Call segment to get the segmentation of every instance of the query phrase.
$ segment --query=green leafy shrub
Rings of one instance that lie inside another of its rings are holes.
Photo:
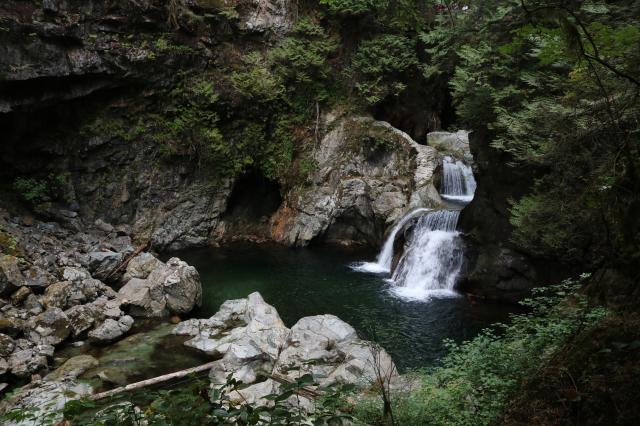
[[[276,73],[281,76],[289,89],[289,98],[294,108],[305,109],[317,101],[323,102],[329,98],[330,87],[329,77],[331,70],[328,57],[337,49],[337,40],[327,35],[322,27],[308,18],[302,18],[296,23],[291,36],[287,37],[273,52]]]
[[[536,289],[534,298],[525,300],[522,304],[531,309],[530,313],[513,316],[510,325],[499,325],[494,329],[487,329],[471,341],[461,343],[447,342],[449,352],[442,362],[442,366],[421,374],[421,386],[417,391],[396,395],[394,412],[399,425],[425,425],[478,426],[492,424],[501,414],[521,383],[533,375],[569,339],[597,325],[606,313],[604,309],[589,306],[586,296],[577,292],[584,277],[579,281],[568,280],[559,285]],[[356,415],[362,422],[378,424],[381,411],[380,402],[366,399],[358,408]]]
[[[284,93],[284,86],[279,76],[272,72],[270,63],[268,59],[258,52],[253,52],[244,57],[244,66],[242,69],[235,71],[231,74],[231,81],[234,89],[250,102],[262,105],[271,103],[280,100]]]
[[[356,78],[355,86],[360,95],[370,104],[378,103],[390,95],[399,95],[406,87],[400,76],[411,67],[417,64],[417,58],[415,50],[415,41],[404,36],[385,34],[370,40],[363,41],[358,48],[352,59],[352,68]]]
[[[51,200],[51,189],[48,182],[44,179],[17,177],[13,183],[13,187],[23,199],[29,203],[34,205],[49,201]]]
[[[152,401],[144,411],[129,402],[110,401],[108,406],[86,399],[70,401],[64,407],[64,417],[75,425],[89,425],[110,426],[147,424],[151,426],[208,425],[226,424],[243,425],[335,425],[353,418],[339,409],[345,405],[345,398],[354,388],[350,385],[334,385],[311,392],[322,394],[315,400],[315,410],[309,414],[302,408],[299,398],[303,396],[310,397],[309,391],[305,388],[315,384],[311,375],[303,375],[291,383],[282,384],[278,392],[265,396],[266,404],[249,405],[246,401],[238,403],[245,386],[230,375],[225,384],[211,389],[206,381],[198,380],[189,385],[172,390],[165,390],[151,393]]]
[[[389,3],[389,0],[320,0],[320,4],[326,6],[328,10],[332,13],[346,15],[360,15],[368,13],[378,9],[386,8]]]

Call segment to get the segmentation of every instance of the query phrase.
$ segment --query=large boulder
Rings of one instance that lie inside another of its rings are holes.
[[[174,334],[192,336],[184,345],[218,358],[210,372],[211,381],[216,384],[224,384],[229,375],[249,386],[241,392],[243,396],[249,395],[256,401],[273,392],[279,386],[263,378],[277,376],[285,381],[294,380],[302,374],[311,373],[318,384],[325,386],[336,383],[349,383],[365,387],[375,382],[379,371],[396,377],[397,372],[391,358],[384,350],[371,343],[359,339],[355,330],[349,325],[333,315],[323,315],[303,318],[290,329],[283,324],[275,308],[267,304],[258,293],[252,293],[247,299],[231,300],[224,303],[216,314],[208,319],[196,319],[183,322],[174,328]]]
[[[171,314],[184,314],[189,312],[195,307],[201,305],[202,289],[199,275],[195,268],[177,258],[171,258],[164,264],[159,262],[146,278],[132,278],[119,290],[118,295],[123,304],[127,305],[131,315],[139,317],[162,317]]]
[[[159,268],[163,263],[149,252],[143,252],[131,259],[127,265],[123,280],[125,282],[127,282],[134,278],[146,279],[153,270]]]

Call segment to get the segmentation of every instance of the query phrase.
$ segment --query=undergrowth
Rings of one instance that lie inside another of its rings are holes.
[[[604,307],[590,307],[586,297],[578,291],[586,275],[579,280],[568,280],[559,285],[537,289],[534,297],[521,303],[530,309],[529,313],[512,316],[510,324],[497,324],[494,328],[486,330],[472,340],[458,344],[451,341],[447,342],[449,352],[439,367],[420,372],[417,390],[396,393],[394,400],[394,413],[397,425],[467,425],[472,426],[489,425],[501,416],[506,406],[520,387],[538,374],[552,355],[581,333],[594,327],[605,317]],[[355,415],[364,424],[386,424],[380,416],[382,411],[380,402],[371,398],[365,398],[358,404]]]

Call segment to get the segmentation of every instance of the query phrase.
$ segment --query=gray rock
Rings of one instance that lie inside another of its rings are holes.
[[[132,315],[142,317],[160,317],[172,314],[182,314],[190,312],[193,308],[201,304],[202,290],[199,275],[194,268],[177,258],[171,258],[166,264],[158,263],[145,279],[133,278],[119,290],[118,297],[123,303],[129,306],[129,311]],[[144,262],[153,263],[148,260]]]
[[[11,302],[15,305],[19,305],[26,300],[28,296],[32,294],[32,292],[30,288],[26,287],[21,287],[11,295]]]
[[[121,337],[130,330],[134,322],[133,318],[127,315],[116,321],[116,320],[109,318],[93,330],[90,331],[88,335],[90,341],[95,342],[108,342],[113,341]]]
[[[15,347],[15,343],[13,339],[9,336],[5,334],[0,334],[0,357],[6,357],[10,355],[13,351]]]
[[[10,372],[17,377],[27,378],[47,366],[47,355],[49,352],[49,346],[44,345],[40,347],[37,345],[24,339],[19,339],[16,343],[16,347],[7,360]]]
[[[249,0],[241,17],[242,27],[247,30],[257,32],[271,31],[277,34],[283,34],[289,31],[293,27],[296,5],[290,0]]]
[[[324,124],[330,129],[323,138],[312,159],[318,166],[311,176],[311,186],[302,194],[298,191],[287,195],[287,201],[273,218],[272,237],[278,241],[291,245],[306,245],[317,237],[330,242],[379,244],[386,229],[413,207],[438,206],[442,201],[433,184],[433,175],[438,162],[435,149],[417,144],[407,135],[385,122],[380,122],[367,117],[343,117]]]
[[[123,279],[122,279],[125,283],[134,278],[146,279],[153,270],[161,266],[163,263],[150,253],[144,251],[129,261]]]
[[[123,254],[121,253],[110,251],[102,251],[96,252],[89,253],[89,261],[88,268],[94,278],[101,280],[104,280],[109,277],[112,272],[123,262]]]
[[[199,275],[196,269],[185,262],[177,258],[170,258],[166,264],[171,272],[167,274],[160,271],[156,277],[155,272],[159,271],[163,268],[159,268],[151,272],[148,279],[152,281],[154,280],[161,281],[166,295],[167,307],[172,314],[184,314],[189,312],[195,307],[201,305],[202,299],[202,289]]]
[[[21,409],[26,410],[33,415],[34,420],[24,420],[17,423],[11,422],[4,424],[7,426],[34,426],[42,424],[41,421],[46,418],[48,424],[57,424],[63,420],[62,409],[67,401],[90,395],[93,391],[92,387],[85,383],[81,383],[71,379],[64,379],[53,381],[41,381],[32,383],[20,389],[18,393],[0,403],[0,411],[5,411],[15,409]]]
[[[22,319],[13,317],[5,317],[0,319],[0,332],[8,335],[12,337],[16,337],[22,332],[25,327],[24,321]]]
[[[47,310],[33,318],[29,322],[29,329],[27,333],[30,340],[39,344],[56,345],[62,342],[70,335],[71,329],[68,317],[60,308],[48,308]]]
[[[65,313],[68,317],[73,336],[77,337],[91,328],[94,324],[101,316],[96,306],[91,304],[87,304],[85,305],[80,305],[74,306],[65,311]]]
[[[459,159],[469,162],[473,162],[473,156],[471,155],[469,143],[469,132],[467,131],[461,130],[453,133],[441,131],[428,133],[427,136],[427,144],[435,148],[444,155],[451,155]]]
[[[56,281],[55,277],[43,269],[36,266],[33,266],[23,271],[23,275],[25,280],[24,283],[26,286],[40,288],[45,288],[47,287]]]
[[[108,223],[107,223],[101,219],[97,219],[94,223],[97,228],[107,233],[110,233],[114,231],[114,227]]]
[[[225,302],[218,313],[209,319],[185,321],[174,328],[174,333],[195,336],[184,345],[222,359],[215,362],[210,372],[210,380],[216,384],[224,384],[229,374],[246,384],[252,385],[239,392],[246,398],[256,402],[273,391],[273,382],[257,382],[258,378],[267,376],[275,373],[293,380],[303,374],[310,373],[320,385],[329,385],[335,383],[352,383],[362,387],[367,387],[376,381],[376,368],[394,377],[398,375],[393,361],[385,351],[371,343],[360,340],[352,327],[333,315],[322,315],[303,318],[290,329],[285,327],[274,308],[266,303],[258,293],[253,293],[248,298]]]

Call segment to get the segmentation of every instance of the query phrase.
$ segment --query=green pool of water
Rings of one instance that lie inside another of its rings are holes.
[[[245,297],[252,292],[259,291],[268,303],[276,307],[286,325],[290,327],[301,317],[320,314],[334,314],[352,325],[363,338],[377,340],[387,349],[401,369],[431,366],[445,353],[443,339],[447,338],[459,341],[472,338],[483,328],[494,322],[505,320],[511,307],[496,305],[472,305],[463,297],[438,299],[422,302],[402,300],[391,294],[384,276],[355,272],[348,266],[354,262],[375,259],[376,252],[333,247],[294,249],[271,245],[238,244],[221,248],[209,248],[176,253],[180,257],[197,268],[203,282],[203,306],[194,316],[208,317],[214,314],[225,300]]]

